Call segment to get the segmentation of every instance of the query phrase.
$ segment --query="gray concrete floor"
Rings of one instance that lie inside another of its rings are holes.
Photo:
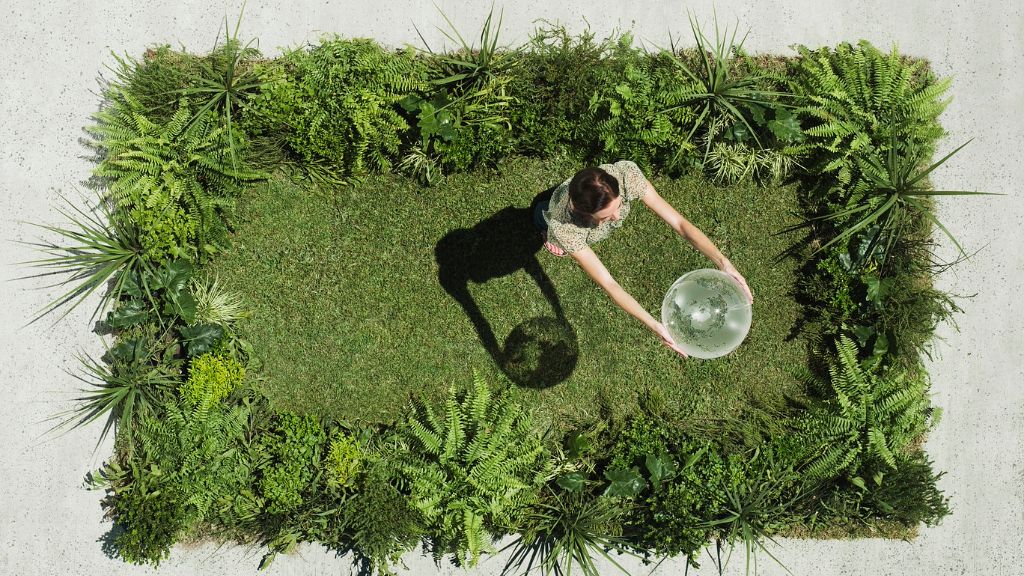
[[[945,409],[945,417],[926,445],[938,469],[948,471],[940,485],[952,499],[954,513],[941,526],[924,530],[916,541],[783,541],[775,552],[796,575],[1020,575],[1024,526],[1022,435],[1024,428],[1024,333],[1015,304],[1024,292],[1024,201],[1018,189],[1024,156],[1021,52],[1024,44],[1024,9],[1019,2],[989,0],[966,2],[912,0],[904,3],[808,0],[745,2],[721,0],[716,5],[720,19],[751,28],[747,49],[787,54],[792,43],[820,46],[866,38],[882,48],[896,41],[903,52],[929,58],[939,75],[953,76],[952,101],[941,119],[949,134],[940,146],[940,154],[971,138],[976,139],[933,177],[937,188],[1000,191],[1009,196],[942,199],[938,216],[974,257],[937,278],[940,290],[974,297],[960,300],[959,332],[949,325],[940,326],[930,365],[935,403]],[[76,199],[93,166],[80,139],[98,104],[96,75],[113,62],[110,51],[138,56],[149,45],[167,42],[199,53],[211,49],[227,12],[233,21],[240,2],[183,1],[179,2],[77,2],[13,0],[0,6],[0,46],[6,57],[0,100],[2,277],[9,280],[29,272],[15,263],[39,256],[14,241],[54,237],[24,223],[65,224],[55,209],[60,192]],[[100,493],[83,490],[81,479],[110,453],[109,440],[94,451],[100,424],[59,436],[47,435],[48,417],[70,407],[79,383],[64,371],[76,371],[75,352],[100,353],[103,347],[86,322],[96,298],[53,327],[52,319],[22,328],[31,314],[60,293],[40,279],[3,282],[0,342],[0,388],[6,397],[0,408],[0,475],[0,575],[142,574],[151,569],[126,565],[103,554],[101,541],[111,525],[101,519]],[[334,0],[274,2],[250,0],[243,26],[244,37],[258,37],[264,53],[318,38],[320,32],[372,37],[390,46],[417,43],[414,21],[436,49],[444,38],[433,27],[444,23],[430,3],[405,0],[375,3]],[[518,45],[540,17],[559,21],[580,32],[586,19],[602,35],[617,26],[634,29],[639,41],[666,46],[669,32],[688,43],[687,7],[708,23],[713,2],[548,2],[525,0],[506,4],[502,39]],[[244,548],[177,547],[159,570],[165,575],[254,573],[261,552]],[[348,563],[313,545],[275,562],[268,574],[346,574]],[[439,4],[462,31],[475,36],[489,7],[484,3],[444,1]],[[408,554],[408,574],[457,573],[451,566],[434,567],[427,557]],[[662,564],[653,574],[682,574],[682,562]],[[472,573],[497,574],[502,561],[495,558]],[[940,258],[953,258],[952,244],[941,236]],[[782,569],[764,560],[761,574],[784,574]],[[736,556],[727,572],[742,574],[743,558]],[[696,574],[714,573],[709,562]],[[651,567],[639,567],[634,574],[651,574]]]

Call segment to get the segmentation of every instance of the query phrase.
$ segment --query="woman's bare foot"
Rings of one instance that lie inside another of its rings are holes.
[[[547,242],[545,244],[545,248],[555,256],[562,257],[566,256],[565,252],[556,246],[551,243]]]
[[[547,241],[547,235],[546,231],[542,234],[545,241],[544,246],[549,252],[556,256],[561,257],[567,256],[566,255],[565,251],[550,242]]]

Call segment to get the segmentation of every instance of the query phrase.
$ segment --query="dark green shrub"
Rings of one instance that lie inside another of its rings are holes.
[[[673,431],[663,423],[653,417],[641,413],[634,418],[620,431],[613,433],[615,441],[610,450],[607,469],[626,469],[636,466],[641,467],[645,465],[646,458],[650,455],[656,455],[667,453],[670,449],[670,439],[675,435]]]
[[[236,407],[205,404],[188,406],[181,402],[167,402],[161,415],[141,415],[135,441],[135,451],[121,455],[128,461],[127,467],[113,462],[102,470],[114,494],[113,515],[126,531],[115,539],[119,552],[128,562],[157,564],[166,557],[174,542],[197,526],[238,527],[252,520],[260,507],[253,495],[254,468],[250,453],[243,448],[255,405],[248,401]]]
[[[282,134],[291,149],[308,165],[322,165],[325,160],[343,181],[356,179],[371,169],[388,172],[399,153],[403,134],[410,127],[397,110],[397,103],[409,92],[422,87],[424,73],[411,50],[389,53],[370,39],[328,39],[309,51],[299,49],[289,52],[278,61],[260,65],[259,72],[264,85],[259,95],[249,99],[242,116],[247,129],[263,134]]]
[[[677,434],[664,423],[647,416],[640,416],[615,435],[616,441],[611,451],[608,468],[641,470],[650,487],[639,491],[638,505],[627,521],[627,532],[641,547],[655,550],[660,554],[686,554],[695,565],[695,556],[713,535],[718,534],[723,540],[733,544],[741,540],[749,553],[763,548],[762,543],[773,534],[798,522],[803,512],[795,504],[805,496],[804,482],[799,471],[809,452],[799,437],[791,436],[771,440],[743,454],[726,455],[713,443],[676,440]]]
[[[949,501],[938,488],[937,483],[944,473],[934,473],[931,463],[922,451],[916,451],[911,454],[899,454],[895,470],[886,470],[880,483],[866,482],[867,486],[862,503],[864,512],[876,518],[887,520],[894,520],[908,527],[914,527],[923,522],[929,526],[937,525],[945,516],[950,515]]]
[[[894,244],[887,271],[883,277],[879,266],[872,261],[858,269],[854,264],[856,257],[864,254],[870,239],[858,236],[853,240],[836,244],[828,249],[812,264],[813,268],[798,280],[798,291],[805,302],[806,312],[825,342],[832,342],[845,332],[854,337],[864,357],[907,368],[916,365],[922,353],[929,354],[928,345],[939,323],[953,319],[953,313],[962,311],[950,295],[934,288],[929,260],[931,256],[930,247],[934,243],[920,227],[927,221],[919,213],[910,220],[915,223],[903,240]],[[877,227],[868,227],[867,237],[877,232]]]
[[[266,501],[265,511],[273,515],[286,514],[297,510],[303,503],[305,497],[321,488],[322,462],[327,436],[322,424],[314,417],[283,413],[270,433],[260,438],[261,448],[269,459],[261,464],[260,493]]]
[[[711,442],[684,442],[671,453],[678,463],[678,473],[669,481],[661,483],[645,500],[646,505],[640,515],[631,518],[627,529],[634,533],[643,546],[661,554],[674,555],[685,554],[694,564],[696,556],[709,539],[712,530],[704,523],[717,517],[729,500],[724,487],[737,485],[743,474],[742,458],[737,455],[723,456]]]
[[[598,118],[591,113],[591,99],[597,90],[606,91],[622,80],[625,62],[636,59],[631,35],[614,33],[598,42],[588,28],[575,38],[563,26],[544,21],[544,25],[533,32],[528,43],[517,56],[521,61],[509,86],[509,93],[516,98],[509,113],[516,150],[521,153],[545,156],[565,153],[582,158],[594,158],[601,149],[597,131]]]
[[[341,526],[347,539],[369,569],[384,574],[391,574],[390,566],[398,562],[401,555],[414,547],[425,533],[424,518],[406,495],[400,492],[397,485],[399,480],[387,459],[388,455],[384,454],[370,460],[352,497],[346,501],[341,513],[342,517]]]
[[[147,49],[141,62],[133,58],[114,55],[117,64],[116,69],[112,68],[115,78],[112,82],[136,99],[150,119],[161,124],[169,122],[176,111],[181,90],[194,85],[200,73],[200,59],[186,53],[173,51],[168,44]]]
[[[137,564],[150,564],[157,566],[169,556],[170,550],[185,528],[187,519],[183,496],[171,486],[163,486],[161,482],[163,475],[158,467],[149,470],[135,469],[131,483],[116,490],[117,498],[115,520],[125,528],[114,540],[119,555],[126,561]]]
[[[492,29],[493,8],[481,29],[479,47],[467,43],[445,14],[441,12],[453,34],[440,30],[448,39],[461,45],[452,53],[434,53],[425,42],[427,56],[422,60],[427,80],[425,85],[402,101],[402,106],[414,121],[412,148],[403,160],[401,167],[428,184],[434,176],[445,171],[463,171],[475,166],[493,162],[514,151],[507,111],[514,98],[507,93],[507,87],[514,74],[516,50],[497,49],[503,12],[496,27]]]
[[[765,541],[773,541],[772,536],[804,520],[804,511],[797,505],[812,494],[798,468],[802,462],[804,451],[795,442],[785,442],[778,443],[766,443],[746,454],[742,462],[742,472],[740,476],[727,478],[728,483],[720,488],[726,494],[726,503],[703,525],[716,531],[718,539],[734,546],[741,541],[744,547],[748,575],[750,570],[750,562],[760,550],[779,562],[765,547]]]
[[[949,499],[943,495],[936,483],[943,473],[936,474],[932,469],[932,464],[919,449],[897,454],[897,467],[893,469],[883,464],[865,468],[860,475],[837,480],[819,487],[811,524],[818,525],[836,524],[849,527],[867,527],[870,531],[894,523],[910,528],[916,528],[922,522],[930,526],[936,525],[946,516],[950,514]]]

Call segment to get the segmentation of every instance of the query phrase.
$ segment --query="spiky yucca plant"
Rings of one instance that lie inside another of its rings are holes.
[[[538,435],[532,430],[529,416],[504,393],[494,395],[479,373],[475,372],[473,384],[463,393],[453,385],[450,389],[441,415],[427,404],[418,404],[406,424],[404,434],[407,449],[403,455],[402,470],[411,488],[411,500],[424,516],[434,543],[435,557],[451,551],[462,563],[468,557],[470,565],[475,565],[481,553],[494,550],[489,541],[489,533],[515,529],[531,504],[536,501],[543,475],[539,463],[543,454],[543,448]]]
[[[879,374],[875,365],[862,366],[857,359],[858,347],[847,335],[841,335],[837,345],[838,363],[829,362],[830,386],[836,396],[814,411],[803,421],[804,429],[820,448],[808,464],[807,473],[814,478],[834,477],[845,472],[853,475],[868,461],[879,461],[892,468],[896,467],[896,453],[904,449],[938,420],[939,412],[930,407],[927,394],[928,385],[924,371],[914,373],[889,371]]]

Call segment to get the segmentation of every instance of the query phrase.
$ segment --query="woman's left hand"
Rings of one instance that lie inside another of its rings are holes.
[[[753,303],[753,298],[752,293],[744,278],[732,264],[730,261],[726,260],[720,268],[724,272],[728,274],[737,281],[745,292],[751,304]]]

